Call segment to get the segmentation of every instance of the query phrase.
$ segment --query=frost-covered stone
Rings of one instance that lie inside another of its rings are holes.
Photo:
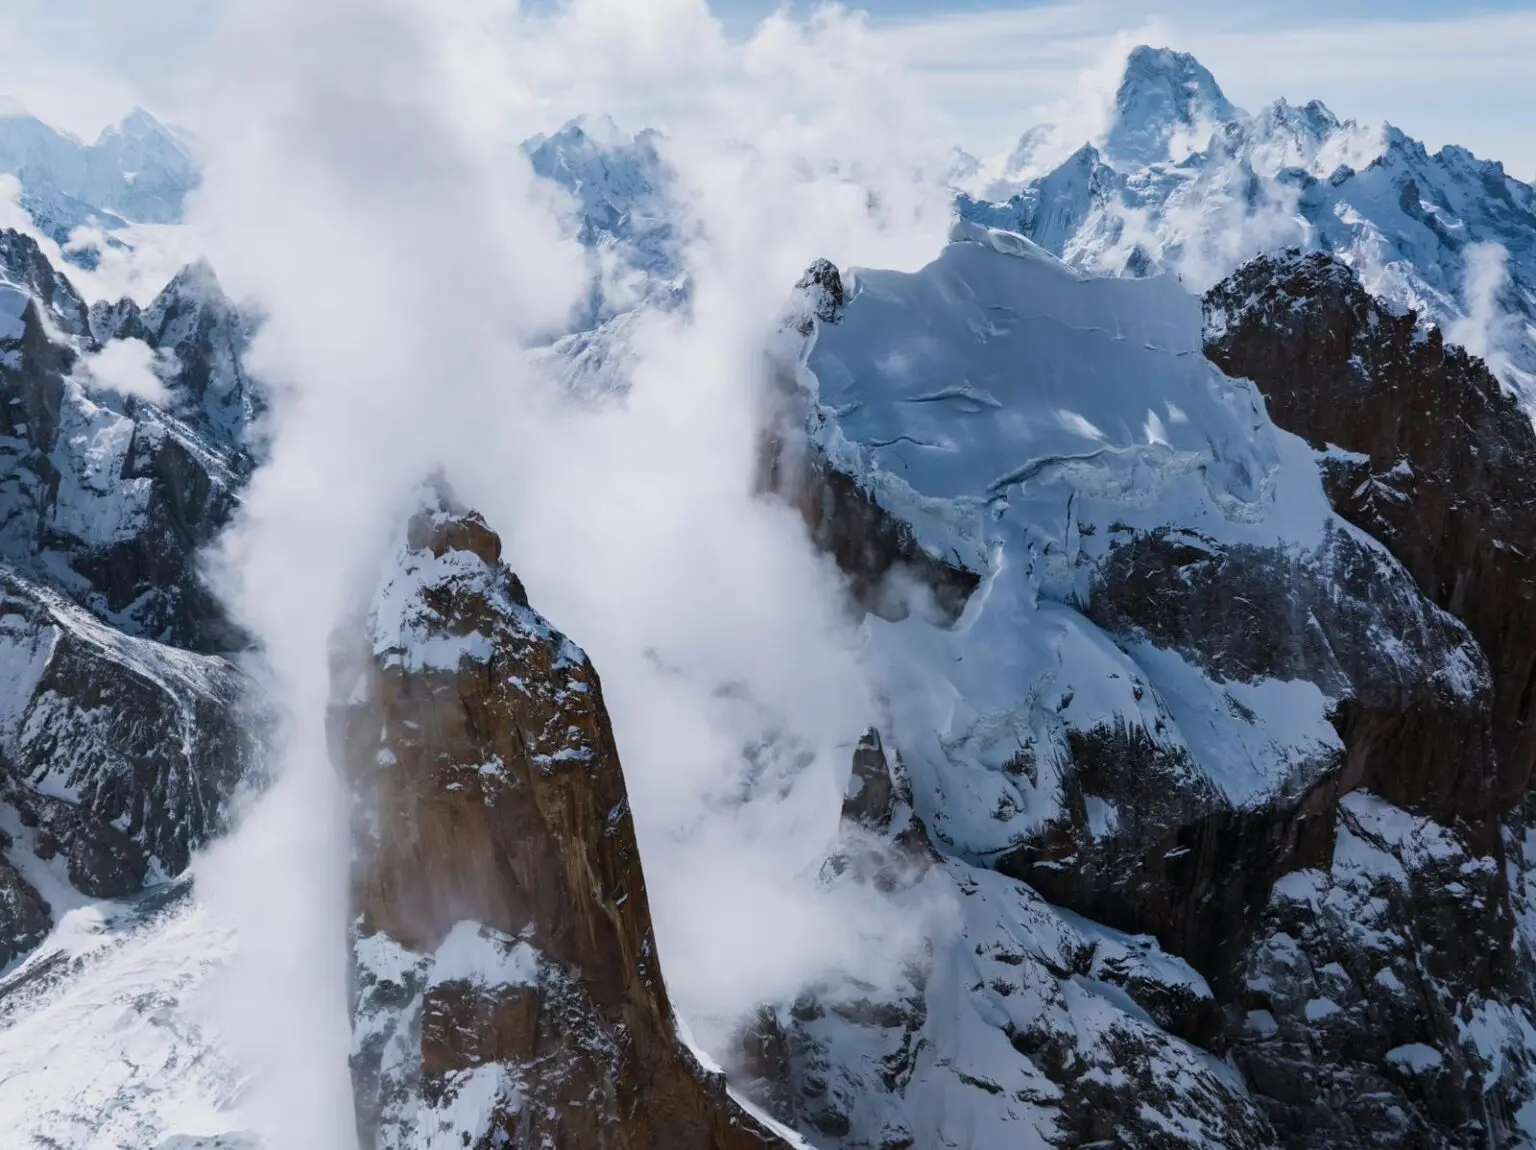
[[[843,1148],[1092,1144],[1097,1141],[1135,1147],[1168,1146],[1170,1133],[1231,1147],[1271,1146],[1274,1137],[1238,1075],[1196,1044],[1212,1043],[1218,1029],[1215,997],[1202,977],[1151,939],[1112,931],[1048,904],[1026,884],[935,853],[910,805],[900,762],[882,750],[878,737],[866,736],[856,753],[855,777],[862,784],[845,806],[843,839],[822,873],[828,885],[875,883],[893,902],[889,913],[931,918],[937,926],[927,947],[909,957],[898,976],[878,986],[863,980],[832,981],[809,989],[796,1002],[766,1009],[741,1035],[732,1073],[772,1114],[802,1131],[815,1145]],[[871,820],[861,797],[876,794],[891,798],[883,820]]]
[[[45,907],[44,926],[75,898],[118,898],[186,869],[192,852],[226,827],[226,805],[239,786],[258,778],[259,707],[247,708],[248,681],[223,654],[245,645],[200,575],[199,552],[231,516],[245,472],[239,450],[144,399],[103,392],[77,374],[82,357],[98,349],[110,325],[138,315],[132,304],[90,310],[34,241],[13,231],[0,231],[0,546],[0,823],[8,836],[0,856],[8,860],[4,965],[38,941],[36,905]],[[53,874],[57,890],[38,877]]]
[[[0,802],[11,806],[25,828],[31,852],[45,859],[60,856],[76,889],[94,897],[115,897],[136,892],[153,869],[164,875],[177,875],[189,864],[191,852],[226,827],[226,799],[255,772],[257,742],[245,704],[246,679],[229,662],[121,634],[52,591],[0,565],[0,776]]]

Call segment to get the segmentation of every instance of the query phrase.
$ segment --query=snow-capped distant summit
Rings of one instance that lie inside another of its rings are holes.
[[[522,145],[536,173],[559,184],[578,198],[584,219],[593,229],[616,233],[630,230],[628,224],[659,194],[664,180],[661,160],[656,145],[659,134],[649,130],[627,136],[608,116],[584,116],[571,120],[552,136],[536,136]]]
[[[1142,45],[1129,51],[1111,94],[1095,84],[1096,95],[1085,94],[1080,106],[1059,108],[1056,120],[1034,125],[1025,130],[1006,157],[980,164],[961,183],[986,198],[1003,199],[1073,156],[1086,144],[1092,145],[1106,162],[1125,171],[1156,162],[1178,161],[1205,147],[1212,137],[1247,116],[1228,99],[1211,73],[1190,54]]]
[[[127,223],[179,223],[186,197],[200,180],[188,134],[165,126],[144,109],[136,108],[118,124],[107,127],[91,145],[11,105],[0,111],[0,173],[15,175],[22,185],[21,201],[42,231],[63,244],[75,228],[89,224],[112,230]]]
[[[1113,164],[1138,166],[1168,160],[1177,160],[1205,145],[1214,130],[1245,115],[1230,103],[1210,72],[1190,54],[1142,45],[1131,50],[1115,97],[1111,121],[1103,142],[1103,150]]]
[[[1395,126],[1342,119],[1318,100],[1295,106],[1282,98],[1251,116],[1230,105],[1208,71],[1184,53],[1140,48],[1131,53],[1105,130],[1087,141],[1067,141],[1058,127],[1042,126],[1026,132],[1003,168],[1006,177],[959,199],[959,212],[969,219],[1022,234],[1079,268],[1116,275],[1169,271],[1201,292],[1253,256],[1292,247],[1331,252],[1353,267],[1372,294],[1444,328],[1449,338],[1481,356],[1530,409],[1536,412],[1536,189],[1509,176],[1501,165],[1451,145],[1434,153]]]

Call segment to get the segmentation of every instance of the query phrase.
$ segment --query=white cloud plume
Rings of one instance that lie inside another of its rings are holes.
[[[420,477],[441,462],[464,500],[487,513],[538,608],[588,649],[603,678],[634,803],[665,967],[676,1001],[706,1042],[719,1041],[742,1012],[834,968],[894,962],[922,924],[891,921],[879,903],[820,895],[811,875],[834,830],[853,743],[874,712],[858,659],[858,634],[841,613],[837,578],[789,511],[751,496],[767,335],[794,279],[813,257],[911,266],[936,253],[948,224],[947,197],[914,177],[938,153],[856,19],[831,11],[801,23],[776,15],[744,43],[727,38],[701,1],[640,6],[580,0],[547,17],[518,16],[481,2],[251,0],[234,8],[213,97],[195,127],[208,148],[207,182],[192,208],[222,280],[267,315],[251,365],[275,386],[273,459],[254,479],[219,566],[237,614],[259,637],[286,720],[285,771],[275,791],[202,867],[200,890],[240,920],[246,956],[225,989],[226,1028],[262,1074],[259,1117],[287,1144],[342,1145],[346,1139],[344,979],[345,823],[322,736],[328,634],[361,597]],[[692,308],[637,320],[632,393],[623,403],[576,411],[552,397],[524,349],[559,327],[584,290],[585,258],[563,234],[515,143],[568,111],[608,106],[654,108],[691,222]]]
[[[1513,319],[1500,303],[1499,296],[1508,283],[1508,251],[1498,243],[1481,243],[1468,246],[1464,253],[1465,275],[1462,294],[1465,318],[1448,326],[1448,336],[1472,353],[1492,363],[1502,356],[1504,343],[1511,333]]]
[[[154,349],[140,339],[118,339],[107,342],[98,352],[83,357],[79,365],[79,371],[88,385],[159,404],[165,403],[169,397],[165,385],[157,371],[157,358]]]

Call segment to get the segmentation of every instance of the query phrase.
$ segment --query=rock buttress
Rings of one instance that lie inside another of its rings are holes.
[[[500,541],[478,515],[461,513],[444,502],[413,517],[399,562],[379,591],[360,643],[337,643],[332,752],[354,795],[354,1075],[360,1136],[365,1147],[397,1147],[445,1136],[466,1147],[494,1146],[729,1150],[785,1144],[733,1103],[720,1076],[705,1072],[679,1040],[660,969],[626,789],[596,672],[584,654],[530,609],[519,581],[500,561]]]
[[[1487,655],[1493,677],[1493,748],[1486,786],[1462,786],[1453,805],[1420,804],[1443,823],[1456,816],[1490,829],[1496,816],[1524,802],[1536,760],[1536,565],[1536,429],[1481,361],[1445,343],[1438,331],[1420,328],[1415,314],[1397,315],[1367,293],[1352,271],[1325,254],[1293,254],[1255,259],[1206,295],[1206,355],[1229,375],[1249,377],[1260,387],[1274,421],[1317,448],[1329,499],[1340,514],[1380,540],[1415,578],[1426,597],[1465,623]],[[1442,780],[1422,780],[1429,790]]]

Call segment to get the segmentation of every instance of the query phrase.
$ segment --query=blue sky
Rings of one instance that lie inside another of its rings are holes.
[[[1328,20],[1394,18],[1440,18],[1451,12],[1464,15],[1475,12],[1532,10],[1531,0],[1494,0],[1472,4],[1449,4],[1441,0],[1258,0],[1230,5],[1252,17],[1275,21],[1284,17]],[[1012,10],[1050,6],[1044,3],[1021,3],[1016,0],[868,0],[844,5],[861,9],[877,19],[896,19],[973,12]],[[713,6],[722,17],[749,21],[760,18],[781,6],[776,0],[721,0]],[[800,1],[790,6],[808,10],[812,5]],[[1174,13],[1180,6],[1168,3],[1163,9]]]
[[[1431,0],[952,0],[847,0],[845,7],[866,10],[882,44],[902,63],[923,95],[949,115],[956,141],[978,153],[1000,151],[1054,105],[1079,93],[1083,74],[1137,41],[1194,52],[1236,103],[1252,110],[1282,96],[1296,102],[1320,98],[1342,117],[1390,121],[1434,147],[1457,142],[1499,161],[1524,180],[1536,179],[1536,0],[1486,0],[1470,6]],[[219,0],[0,0],[0,93],[18,96],[41,114],[87,136],[138,99],[159,111],[153,85],[177,69],[166,48],[179,29],[190,39]],[[742,35],[779,5],[776,0],[713,0],[713,12]],[[143,60],[136,78],[123,75],[124,62]],[[524,0],[525,6],[550,6],[558,0]],[[792,7],[809,12],[812,4],[796,0]],[[641,8],[661,0],[630,0]],[[624,109],[605,109],[625,121]]]

